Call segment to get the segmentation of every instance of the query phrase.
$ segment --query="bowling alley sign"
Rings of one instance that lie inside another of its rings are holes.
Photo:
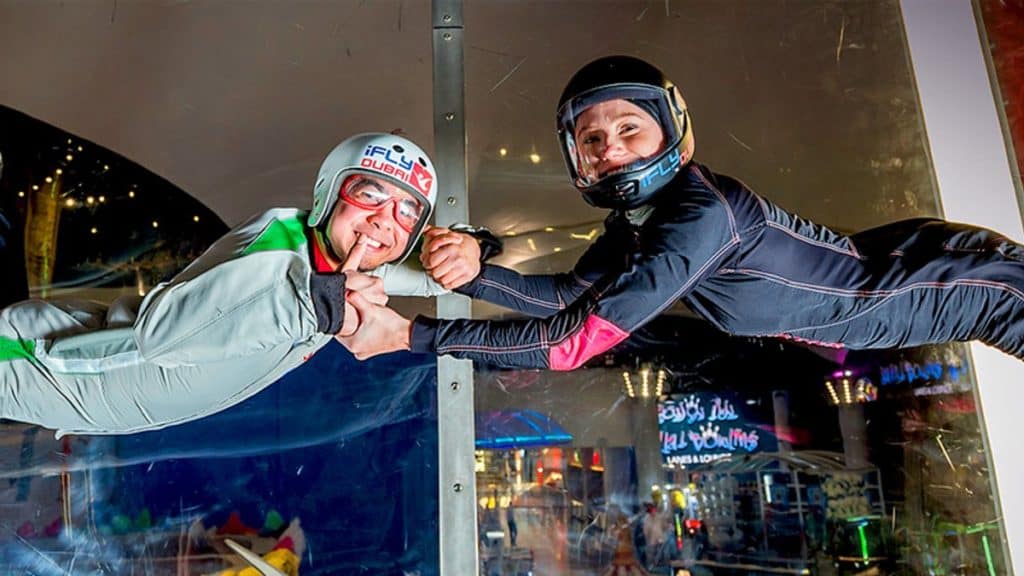
[[[748,454],[763,451],[773,451],[777,449],[777,440],[772,426],[751,419],[739,411],[734,396],[721,394],[695,393],[680,398],[661,401],[658,406],[658,416],[661,450],[664,461],[669,464],[689,465],[704,464],[734,455]]]

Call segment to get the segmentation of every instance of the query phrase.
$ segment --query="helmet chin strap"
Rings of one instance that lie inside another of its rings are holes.
[[[331,242],[330,235],[326,232],[331,219],[328,219],[327,223],[318,227],[314,230],[316,237],[321,241],[321,245],[327,252],[331,259],[340,263],[344,261]]]

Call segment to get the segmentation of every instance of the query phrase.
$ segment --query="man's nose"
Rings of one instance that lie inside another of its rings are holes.
[[[377,210],[370,215],[368,219],[369,223],[378,229],[391,230],[394,223],[393,213],[394,207],[391,205],[387,205]]]

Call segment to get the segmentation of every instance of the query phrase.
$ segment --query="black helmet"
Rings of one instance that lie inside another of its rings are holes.
[[[632,209],[645,204],[689,162],[693,155],[694,137],[685,102],[674,84],[656,67],[642,60],[627,56],[611,56],[598,59],[584,66],[570,79],[559,100],[557,117],[559,141],[572,181],[588,203],[594,206],[613,209]],[[661,129],[665,144],[651,155],[620,167],[607,174],[596,173],[578,147],[576,121],[585,110],[600,103],[620,99],[635,105],[652,117]]]

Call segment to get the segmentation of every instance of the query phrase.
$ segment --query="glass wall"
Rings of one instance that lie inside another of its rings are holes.
[[[679,304],[615,349],[571,373],[475,368],[476,494],[480,574],[1002,574],[1008,572],[970,356],[962,345],[852,354],[785,341],[724,336]],[[272,206],[306,207],[321,158],[341,139],[356,132],[397,130],[432,148],[430,2],[53,2],[0,2],[0,188],[0,254],[24,255],[25,270],[8,269],[0,298],[86,298],[107,304],[119,297],[138,297],[182,269],[227,229]],[[566,271],[603,230],[604,212],[585,205],[570,185],[554,133],[555,105],[566,81],[583,63],[610,53],[636,54],[661,66],[683,91],[696,129],[696,159],[804,217],[846,233],[940,211],[898,2],[550,0],[464,1],[467,141],[472,224],[487,226],[505,240],[505,251],[495,262],[528,274]],[[228,540],[261,555],[286,542],[300,559],[299,574],[431,575],[440,572],[436,359],[398,354],[359,363],[333,341],[280,381],[229,409],[195,422],[127,436],[53,436],[50,430],[5,420],[0,425],[0,572],[196,574],[243,569],[247,562]],[[1013,90],[1014,37],[1013,4],[982,1],[1005,97]],[[434,312],[432,300],[395,298],[390,303],[406,314]],[[504,317],[508,311],[474,303],[475,317]],[[1021,116],[1006,108],[1014,135]]]
[[[477,368],[477,465],[481,574],[632,574],[803,573],[997,574],[1007,572],[969,355],[962,345],[847,354],[774,340],[726,337],[677,306],[615,350],[568,374]],[[584,63],[612,52],[640,56],[660,66],[681,87],[696,128],[696,160],[736,178],[789,210],[840,231],[853,232],[903,218],[941,215],[897,2],[494,3],[467,2],[465,15],[470,198],[473,220],[503,234],[507,249],[498,262],[526,273],[565,272],[602,231],[603,212],[585,206],[569,183],[554,134],[555,106],[565,82]],[[505,315],[499,308],[477,306],[480,317]]]
[[[105,305],[120,297],[138,298],[188,265],[229,228],[272,206],[307,208],[320,160],[341,140],[357,132],[401,130],[430,148],[430,7],[425,3],[0,2],[0,108],[0,253],[3,257],[2,298],[89,299]],[[69,435],[55,440],[53,431],[12,421],[0,422],[0,574],[216,574],[249,566],[229,540],[260,556],[282,546],[297,554],[300,574],[438,574],[436,362],[432,357],[401,355],[360,363],[333,341],[283,379],[239,404],[203,419],[155,431],[119,436]],[[407,310],[433,310],[431,301],[411,299],[395,303]]]

